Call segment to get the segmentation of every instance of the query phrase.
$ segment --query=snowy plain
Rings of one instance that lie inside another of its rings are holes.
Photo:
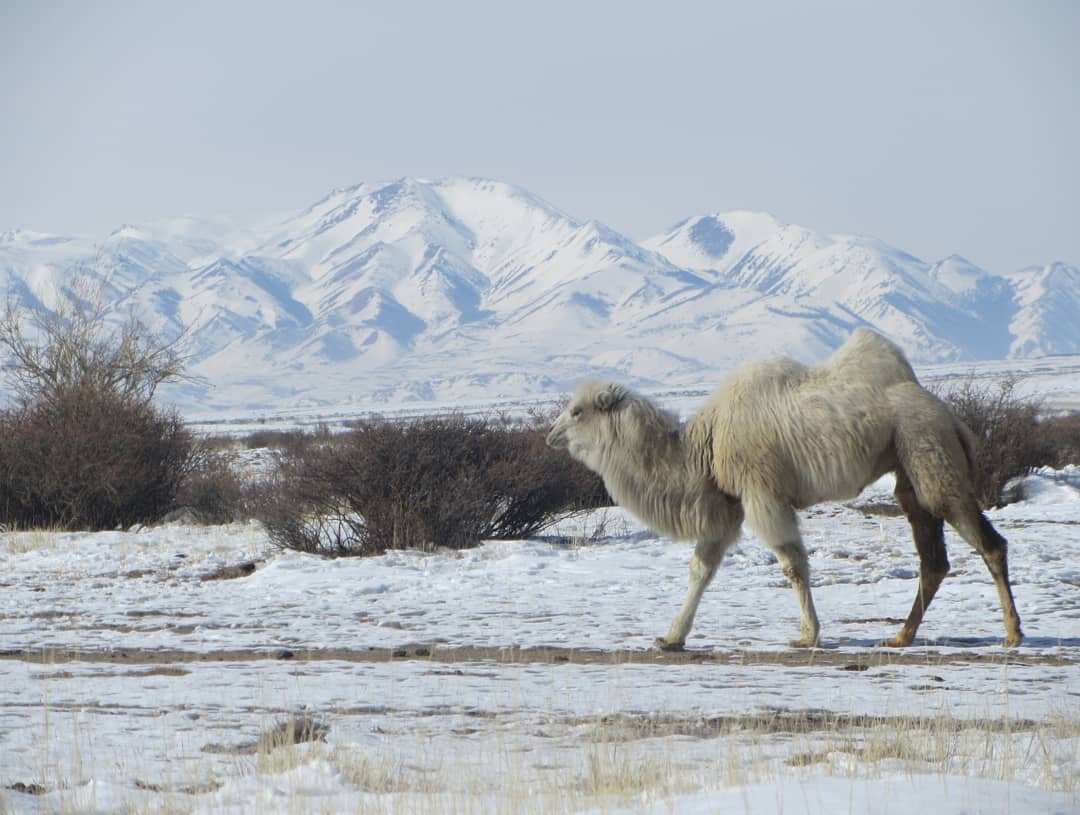
[[[499,413],[522,415],[531,411],[548,412],[563,402],[566,394],[523,397],[457,399],[452,401],[411,400],[390,405],[367,400],[359,392],[347,399],[306,406],[280,406],[270,409],[182,410],[193,431],[210,436],[242,436],[265,429],[311,429],[322,427],[335,431],[345,429],[351,421],[370,417],[404,418],[434,413],[486,414]],[[1033,359],[972,361],[915,365],[921,383],[941,394],[971,381],[977,388],[993,390],[1000,382],[1014,382],[1016,396],[1037,400],[1048,415],[1080,411],[1080,355],[1059,355]],[[685,417],[693,413],[720,380],[718,376],[691,386],[672,388],[640,388],[641,392]]]
[[[529,542],[490,541],[466,552],[392,552],[376,558],[330,560],[274,549],[258,524],[205,527],[178,525],[99,533],[11,532],[0,535],[0,812],[420,812],[1073,813],[1080,807],[1080,468],[1029,476],[1022,501],[988,514],[1010,543],[1011,572],[1026,639],[1018,650],[1003,649],[999,602],[983,563],[949,530],[951,570],[911,649],[878,649],[874,643],[897,630],[915,595],[917,561],[905,520],[880,509],[892,499],[889,477],[875,484],[855,503],[823,505],[801,513],[824,647],[798,651],[786,645],[799,626],[795,597],[771,554],[746,531],[702,601],[686,653],[655,651],[685,592],[690,546],[663,540],[615,507],[560,521]],[[292,415],[206,424],[206,431],[309,423]],[[700,395],[671,393],[667,404],[688,413]],[[1056,377],[1065,404],[1076,398],[1076,380]],[[298,743],[281,735],[290,726],[302,733]]]
[[[1076,812],[1080,806],[1080,532],[1080,471],[1032,475],[1025,501],[992,513],[993,522],[1011,539],[1012,572],[1027,639],[1017,651],[1005,651],[997,599],[981,561],[950,535],[952,570],[911,649],[893,652],[872,647],[898,626],[913,597],[916,562],[903,520],[836,505],[809,511],[803,518],[826,647],[798,653],[785,645],[798,626],[794,599],[770,554],[748,535],[730,556],[705,599],[685,655],[652,651],[652,639],[664,631],[684,589],[689,546],[662,541],[614,508],[567,522],[528,542],[488,542],[476,550],[327,561],[271,548],[257,525],[200,528],[179,526],[111,533],[7,533],[0,541],[0,811],[399,812],[619,811],[638,812]],[[278,748],[266,734],[292,720],[311,723],[324,740]],[[888,480],[874,486],[864,500],[886,500]]]

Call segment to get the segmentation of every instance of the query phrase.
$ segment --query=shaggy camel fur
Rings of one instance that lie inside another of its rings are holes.
[[[824,363],[814,368],[783,358],[747,364],[729,376],[687,424],[618,383],[583,381],[549,433],[548,444],[561,448],[602,476],[611,496],[652,528],[674,539],[696,541],[685,600],[666,637],[656,640],[661,649],[682,648],[703,593],[744,520],[773,551],[796,592],[801,610],[801,635],[792,646],[817,646],[820,628],[810,590],[808,562],[795,511],[824,501],[850,499],[887,472],[896,473],[896,497],[909,521],[920,560],[920,584],[911,610],[899,633],[879,644],[898,648],[912,643],[925,611],[949,569],[942,526],[946,521],[981,555],[995,581],[1003,612],[1007,646],[1016,646],[1023,638],[1008,576],[1007,543],[980,511],[972,486],[973,435],[943,402],[922,387],[899,348],[870,330],[860,329]]]

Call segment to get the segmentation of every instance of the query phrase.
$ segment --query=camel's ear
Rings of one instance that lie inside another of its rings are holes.
[[[606,386],[596,394],[594,403],[597,410],[604,412],[611,411],[618,407],[626,396],[626,392],[624,388],[617,384],[612,383]]]

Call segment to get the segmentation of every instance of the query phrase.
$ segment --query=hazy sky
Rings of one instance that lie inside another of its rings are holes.
[[[401,177],[485,176],[519,184],[576,216],[597,219],[639,240],[691,214],[754,208],[822,231],[873,234],[929,261],[956,252],[997,273],[1057,259],[1080,263],[1080,2],[702,2],[403,2],[56,2],[0,0],[0,227],[106,235],[113,227],[165,215],[253,215],[304,208],[336,186]]]

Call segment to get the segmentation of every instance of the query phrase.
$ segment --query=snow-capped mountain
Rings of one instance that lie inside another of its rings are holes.
[[[186,330],[193,371],[208,383],[171,394],[183,406],[212,407],[516,396],[566,389],[582,375],[611,375],[645,386],[703,385],[746,358],[781,352],[810,361],[824,356],[859,325],[869,325],[894,338],[919,362],[1080,352],[1080,271],[1060,263],[999,278],[954,255],[932,265],[874,238],[824,235],[756,212],[698,215],[641,244],[595,221],[581,221],[522,189],[495,180],[406,180],[338,189],[304,210],[265,227],[235,229],[222,222],[185,218],[121,227],[101,241],[23,232],[0,233],[0,285],[10,300],[48,309],[81,278],[102,287],[119,320],[132,309],[166,337]]]
[[[1040,267],[1028,267],[1007,276],[1015,292],[1014,301],[1018,305],[1008,328],[1013,339],[1009,351],[1009,356],[1022,357],[1075,353],[1080,346],[1080,269],[1059,262]]]

